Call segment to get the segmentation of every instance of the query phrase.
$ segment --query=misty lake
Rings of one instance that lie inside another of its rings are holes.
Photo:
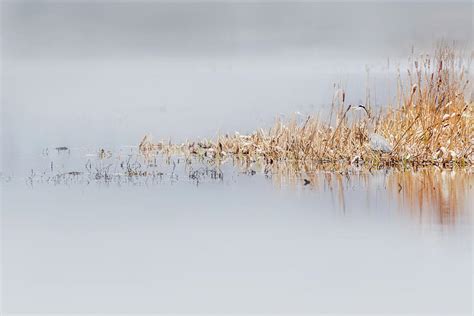
[[[270,165],[229,159],[221,164],[177,155],[145,157],[137,148],[144,136],[150,134],[154,140],[173,143],[192,142],[238,132],[245,135],[293,116],[299,122],[310,115],[334,127],[337,119],[329,114],[336,90],[344,89],[346,105],[368,104],[374,112],[401,99],[397,71],[406,74],[408,59],[431,50],[439,39],[457,43],[460,50],[472,51],[472,2],[339,2],[177,1],[1,1],[1,156],[0,183],[1,215],[1,313],[49,314],[111,313],[116,314],[162,313],[177,314],[370,314],[471,314],[473,298],[473,234],[474,174],[471,169],[442,169],[434,168],[369,170],[352,165],[345,171],[277,163]],[[459,122],[464,111],[446,119]],[[409,92],[411,80],[403,88]]]
[[[188,161],[178,156],[146,160],[137,153],[137,148],[128,146],[104,150],[81,148],[46,148],[36,154],[19,156],[15,164],[28,167],[2,175],[3,282],[7,310],[26,312],[166,312],[241,313],[382,312],[387,309],[395,312],[438,313],[467,312],[471,305],[473,175],[462,171],[443,171],[432,169],[409,171],[379,170],[369,174],[353,168],[347,174],[319,171],[297,172],[286,166],[277,166],[270,170],[255,163],[244,166],[228,161],[219,166],[200,161]],[[147,171],[147,173],[126,173],[129,169]]]

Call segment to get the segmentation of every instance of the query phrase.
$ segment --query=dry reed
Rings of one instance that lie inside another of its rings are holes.
[[[359,164],[370,168],[438,166],[445,168],[471,166],[474,160],[473,146],[474,142],[474,107],[471,99],[468,72],[470,65],[470,59],[465,59],[452,48],[447,46],[438,47],[434,56],[424,55],[412,60],[405,76],[398,74],[397,102],[375,112],[367,108],[368,117],[363,119],[350,120],[352,106],[345,103],[345,92],[338,91],[342,102],[337,105],[333,104],[333,110],[337,115],[335,128],[315,116],[308,116],[302,124],[295,119],[284,122],[278,119],[269,130],[260,129],[249,135],[223,135],[212,141],[204,140],[176,145],[169,143],[153,143],[150,137],[145,136],[139,147],[141,152],[146,155],[152,152],[158,152],[168,154],[178,153],[187,156],[203,156],[217,162],[229,157],[235,160],[250,161],[262,161],[267,164],[285,161],[325,165],[334,164],[340,169],[351,164]],[[369,144],[371,131],[386,139],[392,149],[389,153],[374,151]]]

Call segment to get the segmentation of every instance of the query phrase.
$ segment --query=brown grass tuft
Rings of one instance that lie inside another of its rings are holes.
[[[338,91],[338,102],[333,102],[334,110],[337,114],[337,123],[334,128],[316,116],[308,116],[305,122],[298,124],[295,118],[284,123],[278,119],[269,130],[260,129],[249,135],[223,135],[212,141],[191,142],[179,145],[159,143],[154,145],[146,136],[140,145],[142,152],[155,151],[170,153],[178,152],[188,155],[201,155],[217,161],[229,156],[237,160],[250,161],[260,160],[269,163],[285,161],[311,162],[313,164],[347,164],[356,163],[375,168],[408,166],[415,167],[434,165],[442,167],[462,166],[471,166],[474,160],[473,148],[474,140],[474,105],[470,97],[470,84],[468,76],[470,60],[464,59],[451,48],[444,45],[438,49],[433,57],[424,55],[412,61],[405,78],[399,74],[397,104],[388,106],[373,113],[367,108],[370,117],[351,121],[352,109],[350,105],[345,104],[345,91]],[[371,133],[376,133],[385,138],[392,148],[391,153],[381,153],[370,148],[369,141]]]

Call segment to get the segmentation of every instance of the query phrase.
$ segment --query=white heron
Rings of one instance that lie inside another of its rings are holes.
[[[377,152],[386,153],[390,153],[393,151],[393,147],[390,144],[384,137],[377,133],[373,132],[373,129],[371,117],[369,112],[366,107],[362,104],[360,104],[357,106],[350,107],[356,110],[364,110],[368,117],[368,124],[369,145],[371,149],[372,150]]]

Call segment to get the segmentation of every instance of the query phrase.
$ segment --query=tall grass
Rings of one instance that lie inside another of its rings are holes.
[[[333,104],[332,112],[336,113],[336,125],[332,126],[317,116],[309,116],[300,124],[295,118],[288,121],[276,120],[274,126],[268,129],[259,129],[248,135],[222,135],[211,141],[205,140],[177,145],[166,143],[153,143],[149,137],[145,137],[140,144],[140,150],[144,153],[160,151],[167,153],[178,152],[188,155],[202,155],[217,161],[230,156],[235,159],[252,161],[261,160],[270,164],[280,161],[310,162],[317,164],[362,164],[369,167],[414,166],[436,165],[441,167],[462,166],[471,166],[474,160],[473,146],[474,142],[474,106],[470,94],[469,70],[471,58],[465,59],[451,47],[441,45],[433,56],[423,55],[411,61],[405,75],[398,73],[397,96],[395,104],[390,104],[378,110],[367,108],[368,117],[358,119],[349,119],[352,115],[352,106],[345,103],[344,91],[338,92],[341,97],[339,104]],[[384,153],[373,150],[369,144],[370,133],[376,133],[384,137],[392,148],[392,152]]]

